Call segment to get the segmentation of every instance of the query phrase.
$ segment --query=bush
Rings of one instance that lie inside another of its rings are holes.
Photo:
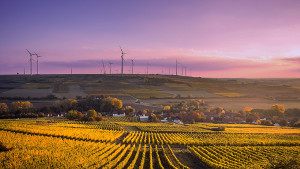
[[[90,117],[89,116],[88,121],[95,121],[95,118],[94,117]]]
[[[300,120],[296,122],[295,122],[293,126],[294,127],[300,127]]]
[[[101,116],[98,116],[94,118],[96,119],[94,120],[99,121],[103,121],[105,119]]]
[[[260,122],[262,123],[260,124],[268,126],[272,126],[273,123],[271,121],[267,120],[264,120]]]

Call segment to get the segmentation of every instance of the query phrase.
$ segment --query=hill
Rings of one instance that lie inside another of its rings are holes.
[[[22,75],[0,75],[0,93],[1,101],[12,99],[15,97],[44,98],[50,95],[60,98],[69,98],[84,97],[90,95],[100,95],[116,97],[123,100],[124,104],[133,104],[137,107],[142,106],[150,106],[154,109],[162,105],[179,102],[189,97],[195,97],[204,99],[209,106],[216,107],[223,107],[227,109],[239,110],[246,106],[257,108],[268,108],[274,104],[283,104],[287,108],[300,108],[300,79],[220,79],[163,75],[145,75],[139,74],[131,75],[127,74],[122,76],[118,74],[109,75],[99,74],[80,74],[66,75],[61,74],[57,75],[40,75],[36,76]],[[33,103],[37,105],[50,104],[51,101],[36,99]],[[141,100],[141,103],[135,105],[137,99]]]

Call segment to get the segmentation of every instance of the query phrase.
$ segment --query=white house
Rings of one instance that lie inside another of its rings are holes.
[[[164,118],[164,119],[160,121],[163,122],[167,122],[168,121],[167,118],[168,117]]]
[[[121,114],[113,114],[113,117],[125,117],[125,113]]]
[[[174,124],[177,124],[182,125],[184,123],[182,121],[178,120],[173,120]]]
[[[149,117],[150,116],[141,115],[143,116],[139,116],[140,121],[148,121]]]

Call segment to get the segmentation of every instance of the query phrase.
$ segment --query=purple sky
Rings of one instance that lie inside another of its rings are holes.
[[[112,73],[120,73],[120,44],[126,53],[124,73],[130,73],[130,59],[135,59],[134,73],[145,73],[147,63],[149,63],[149,73],[175,74],[175,60],[178,59],[179,65],[178,74],[182,74],[182,64],[187,68],[187,75],[195,76],[210,77],[243,77],[247,78],[264,77],[300,77],[300,0],[226,0],[222,1],[206,0],[185,1],[179,0],[155,0],[147,1],[129,0],[95,1],[89,0],[73,1],[51,0],[46,1],[34,0],[9,0],[0,2],[0,74],[10,74],[23,73],[24,67],[29,74],[29,57],[26,49],[36,52],[41,55],[39,72],[43,74],[52,73],[69,73],[72,66],[74,73],[101,73],[101,61],[103,60],[106,66],[106,72],[109,73],[108,62],[112,62]],[[34,62],[33,73],[36,73],[36,63]]]

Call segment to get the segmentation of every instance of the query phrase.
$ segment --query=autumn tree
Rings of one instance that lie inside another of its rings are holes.
[[[96,121],[103,121],[104,119],[101,113],[98,113],[98,114],[95,118]]]
[[[32,106],[31,102],[27,101],[22,101],[24,102],[18,101],[16,102],[12,102],[12,110],[19,113],[23,113],[26,112],[24,113],[28,112],[32,107],[33,109],[33,104]]]
[[[131,117],[133,117],[135,112],[135,109],[134,108],[130,106],[126,106],[124,109],[125,114]]]
[[[246,107],[242,110],[245,112],[250,112],[254,109],[250,107]]]
[[[113,98],[111,101],[111,105],[117,110],[121,109],[123,106],[123,104],[121,100],[116,98]]]
[[[65,99],[63,100],[59,100],[54,102],[54,106],[56,107],[58,111],[62,112],[66,112],[70,110],[75,109],[77,102],[77,100],[73,99]]]
[[[278,116],[283,117],[285,112],[285,107],[284,106],[279,104],[276,104],[272,106],[271,109],[271,110],[273,114],[273,116]]]
[[[171,108],[170,106],[164,106],[163,111],[165,112],[169,112]]]
[[[66,114],[66,118],[70,120],[78,119],[79,117],[79,112],[76,110],[71,110]]]
[[[0,103],[0,114],[4,114],[4,113],[8,112],[8,107],[6,103]]]
[[[93,117],[93,118],[97,116],[97,112],[96,111],[92,109],[93,110],[88,110],[87,115],[88,118]]]
[[[159,122],[159,118],[154,114],[152,113],[149,117],[148,121],[153,122]]]

